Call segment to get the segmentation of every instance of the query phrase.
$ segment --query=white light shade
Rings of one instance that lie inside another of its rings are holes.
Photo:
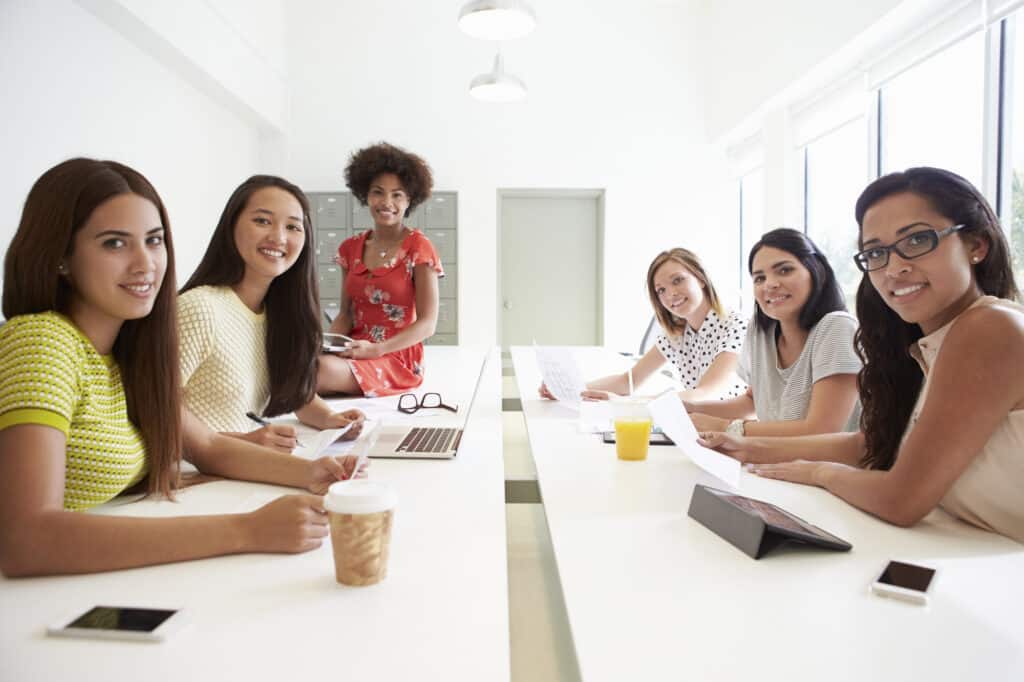
[[[477,99],[490,102],[509,102],[523,99],[526,95],[526,87],[524,82],[517,77],[504,72],[503,59],[500,54],[495,57],[493,68],[491,72],[479,75],[473,78],[469,87],[471,95]]]
[[[522,0],[472,0],[464,5],[460,11],[458,22],[461,29],[472,37],[489,40],[509,40],[519,38],[529,34],[536,25],[536,17],[532,9]]]

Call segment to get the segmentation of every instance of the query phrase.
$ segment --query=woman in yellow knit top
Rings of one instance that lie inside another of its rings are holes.
[[[318,547],[327,531],[321,496],[306,494],[286,495],[249,514],[164,518],[128,518],[75,513],[104,502],[136,484],[151,493],[171,496],[178,484],[183,446],[190,460],[213,473],[302,487],[321,494],[332,481],[351,476],[356,459],[327,457],[312,461],[281,454],[199,428],[187,437],[182,433],[173,249],[165,207],[149,182],[134,170],[114,162],[72,158],[47,171],[32,188],[5,261],[3,311],[8,320],[0,329],[0,571],[9,576],[101,571],[243,552],[301,552]]]
[[[212,429],[288,452],[297,444],[292,426],[274,424],[252,431],[246,413],[274,416],[294,411],[302,422],[317,429],[340,428],[355,420],[357,424],[343,438],[350,439],[358,435],[364,415],[356,409],[336,413],[315,393],[321,338],[312,230],[307,197],[296,185],[276,176],[256,175],[243,182],[229,198],[200,265],[182,289],[178,303],[185,404],[189,412]]]

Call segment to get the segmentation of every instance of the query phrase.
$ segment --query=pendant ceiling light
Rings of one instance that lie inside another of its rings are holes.
[[[460,11],[458,23],[461,29],[472,37],[489,40],[509,40],[522,37],[530,33],[536,25],[536,17],[532,9],[522,0],[472,0],[464,5]]]
[[[524,82],[519,78],[504,71],[503,57],[499,53],[495,58],[492,70],[488,73],[478,75],[472,79],[469,87],[471,95],[480,100],[491,102],[509,102],[523,99],[526,95],[526,87]]]

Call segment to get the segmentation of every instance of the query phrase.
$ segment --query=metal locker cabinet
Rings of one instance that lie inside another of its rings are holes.
[[[424,204],[424,227],[430,229],[457,229],[457,195],[452,192],[436,192]]]
[[[453,263],[449,265],[442,260],[442,264],[445,272],[445,277],[439,279],[439,298],[457,299],[457,265]]]
[[[424,229],[424,233],[434,246],[441,260],[442,266],[446,268],[449,263],[453,264],[457,262],[456,231],[452,230],[446,230]]]
[[[345,193],[324,193],[309,197],[313,213],[312,220],[316,230],[339,228],[347,229],[349,225],[349,195]]]

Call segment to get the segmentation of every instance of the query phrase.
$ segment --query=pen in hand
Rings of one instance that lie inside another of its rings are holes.
[[[272,423],[251,411],[246,412],[246,417],[252,421],[263,426],[268,426]],[[295,441],[297,446],[301,447],[305,447],[296,437]]]

